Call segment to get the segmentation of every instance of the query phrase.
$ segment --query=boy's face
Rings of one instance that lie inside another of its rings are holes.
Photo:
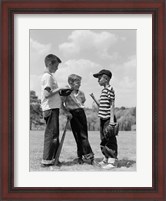
[[[55,73],[56,72],[58,68],[59,62],[55,60],[53,60],[53,61],[49,63],[48,68],[50,73]]]
[[[79,90],[79,89],[81,85],[81,80],[76,80],[72,83],[70,83],[71,88],[74,90]]]
[[[108,80],[106,75],[102,74],[104,75],[100,75],[98,78],[98,82],[100,86],[106,86],[107,83],[108,85]]]

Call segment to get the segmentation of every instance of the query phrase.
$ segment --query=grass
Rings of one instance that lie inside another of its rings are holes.
[[[30,131],[30,168],[29,166],[30,171],[103,171],[103,170],[100,166],[96,165],[90,165],[88,161],[82,165],[78,165],[76,158],[77,158],[76,145],[72,132],[68,131],[67,131],[65,139],[60,157],[60,162],[61,160],[62,164],[60,167],[55,166],[49,167],[41,167],[40,165],[42,158],[43,151],[44,131]],[[117,137],[118,145],[118,159],[116,163],[116,168],[115,168],[110,171],[136,171],[136,133],[132,131],[128,132],[123,132],[121,131]],[[99,132],[97,131],[90,131],[89,134],[89,141],[91,145],[93,151],[95,155],[95,162],[98,162],[102,160],[103,156],[100,150],[100,143]],[[111,170],[106,170],[109,171]]]

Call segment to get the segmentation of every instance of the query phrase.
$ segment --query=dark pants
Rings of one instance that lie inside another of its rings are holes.
[[[70,111],[73,117],[72,118],[70,121],[72,131],[77,145],[77,154],[79,158],[82,158],[83,155],[85,159],[93,159],[94,157],[94,155],[91,148],[90,144],[88,140],[88,136],[87,121],[86,116],[84,110],[80,108],[81,109],[70,110],[72,111]]]
[[[113,136],[108,139],[105,138],[104,135],[103,131],[105,123],[110,120],[108,119],[106,120],[100,119],[100,138],[101,140],[100,147],[103,154],[106,158],[117,158],[118,153],[117,149],[118,151],[118,148],[116,136]]]
[[[43,158],[42,163],[45,164],[50,164],[54,162],[55,157],[59,144],[59,109],[53,109],[48,111],[48,116],[45,116],[44,118],[46,122],[46,126],[44,138],[44,143]]]

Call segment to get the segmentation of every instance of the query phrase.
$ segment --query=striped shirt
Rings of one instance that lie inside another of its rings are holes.
[[[110,86],[108,86],[102,90],[99,103],[99,109],[98,116],[103,119],[107,119],[110,118],[110,114],[111,104],[114,99],[115,101],[115,96],[113,88]]]

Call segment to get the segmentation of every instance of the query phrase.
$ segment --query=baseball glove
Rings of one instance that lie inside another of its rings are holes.
[[[116,121],[114,124],[110,124],[109,120],[108,122],[106,122],[104,126],[104,130],[103,130],[105,138],[108,139],[111,137],[118,135],[119,129],[119,125]]]
[[[59,92],[60,96],[69,96],[71,94],[72,90],[73,89],[61,89]]]

